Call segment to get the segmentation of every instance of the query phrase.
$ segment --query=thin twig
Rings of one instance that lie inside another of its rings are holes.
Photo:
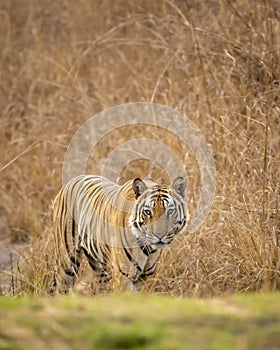
[[[24,155],[28,153],[38,147],[41,143],[41,141],[36,141],[29,146],[22,152],[15,157],[9,162],[3,166],[0,170],[0,174],[2,172],[17,160]]]
[[[12,252],[10,252],[10,256],[11,272],[11,280],[12,296],[16,295],[15,294],[14,282],[13,267],[13,256]]]

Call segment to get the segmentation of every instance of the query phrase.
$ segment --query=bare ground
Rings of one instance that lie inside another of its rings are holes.
[[[20,250],[28,245],[27,243],[21,241],[13,242],[4,228],[7,227],[7,218],[4,212],[1,211],[0,214],[0,295],[13,294],[13,269],[16,263],[16,262],[20,260]]]

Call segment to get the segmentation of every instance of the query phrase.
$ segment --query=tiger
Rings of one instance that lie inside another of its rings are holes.
[[[59,192],[55,198],[53,206],[53,227],[55,246],[57,270],[55,276],[54,284],[61,293],[68,293],[73,287],[78,276],[82,257],[91,267],[95,283],[100,286],[102,291],[113,290],[123,290],[138,291],[149,276],[154,274],[163,249],[171,244],[177,234],[185,229],[189,220],[185,191],[186,187],[186,180],[180,176],[175,179],[171,185],[159,184],[150,178],[136,178],[127,182],[121,186],[101,176],[93,175],[81,175],[71,179]]]

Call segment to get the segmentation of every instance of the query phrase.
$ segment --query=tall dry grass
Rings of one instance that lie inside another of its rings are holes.
[[[45,293],[52,276],[53,262],[51,254],[51,203],[61,184],[61,171],[65,152],[72,136],[82,123],[97,112],[122,103],[138,101],[149,101],[168,105],[186,114],[200,129],[210,145],[215,161],[217,173],[216,195],[211,212],[204,224],[197,232],[180,238],[166,253],[160,264],[158,276],[147,284],[146,290],[169,294],[209,296],[235,292],[280,289],[280,219],[279,215],[280,137],[279,79],[280,75],[280,9],[276,0],[201,1],[197,2],[172,0],[158,1],[93,1],[87,0],[67,1],[37,1],[1,0],[0,5],[0,60],[1,158],[0,178],[1,208],[8,220],[4,230],[14,240],[28,240],[30,248],[23,256],[23,262],[13,268],[16,293]],[[120,141],[119,134],[113,134],[108,144],[101,147],[88,168],[97,172],[107,151]],[[140,163],[125,167],[122,173],[123,180],[142,174],[148,165]],[[188,171],[193,191],[199,186],[196,167],[190,163]],[[134,131],[141,137],[141,130]]]

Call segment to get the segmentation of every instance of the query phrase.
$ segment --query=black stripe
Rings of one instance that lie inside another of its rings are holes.
[[[166,199],[170,200],[170,196],[169,195],[161,194],[160,197]]]
[[[76,265],[77,269],[78,268],[80,267],[80,263],[79,259],[78,259],[73,256],[71,256],[70,259],[71,262]]]
[[[82,249],[87,259],[90,261],[90,260],[93,261],[95,260],[91,254],[83,247],[82,248]]]
[[[66,225],[64,232],[64,238],[66,250],[69,258],[71,257],[69,246],[67,238],[67,227]]]
[[[130,276],[126,273],[121,270],[123,269],[121,269],[119,264],[117,260],[117,266],[120,273],[126,277],[130,278],[128,277]]]
[[[143,245],[142,250],[147,257],[149,255],[149,251],[145,245],[144,247]]]
[[[164,186],[165,185],[161,185],[159,186],[154,186],[152,189],[151,193],[158,192],[163,192],[168,193],[169,190],[168,187]]]
[[[123,249],[126,255],[130,262],[133,262],[133,259],[131,255],[124,246]]]
[[[152,194],[154,195],[150,195],[149,198],[151,200],[152,200],[158,197],[160,195],[156,194]]]
[[[154,249],[150,247],[152,246],[147,246],[148,245],[140,247],[142,248],[142,250],[146,256],[150,256],[149,255],[154,253],[157,252],[157,249]]]
[[[63,270],[65,271],[64,272],[69,276],[72,277],[76,277],[77,273],[76,272],[71,270],[67,268]]]
[[[153,272],[154,274],[154,270],[152,269],[155,269],[159,259],[156,259],[156,261],[154,263],[148,270],[144,271],[145,275],[146,274],[152,273],[149,271],[153,270],[152,274]]]
[[[75,235],[76,237],[75,232],[76,230],[75,229],[76,225],[75,227],[75,221],[73,220],[73,216],[72,219],[72,231],[71,229],[72,233],[72,242],[74,247],[75,245]]]
[[[154,274],[155,273],[155,269],[154,271],[147,273],[145,272],[139,277],[143,279],[145,276],[150,276]]]
[[[178,207],[179,211],[179,215],[180,221],[182,217],[183,219],[184,215],[184,209],[183,204],[179,204]]]
[[[123,245],[123,249],[126,255],[130,262],[132,262],[137,269],[137,270],[141,272],[142,270],[138,263],[128,251]],[[123,241],[122,242],[123,244]]]

